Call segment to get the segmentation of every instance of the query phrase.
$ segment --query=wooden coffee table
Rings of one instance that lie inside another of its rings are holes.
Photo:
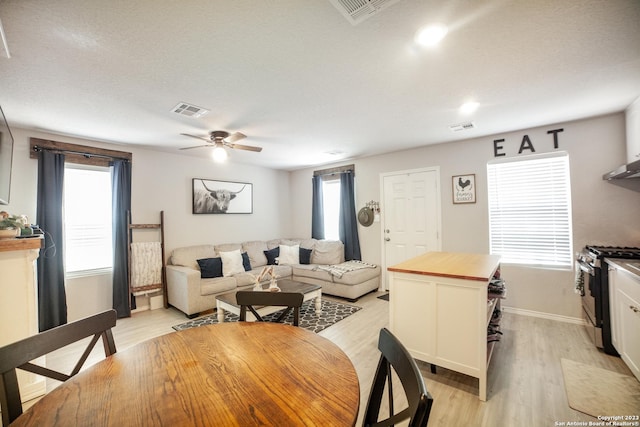
[[[277,280],[278,287],[284,292],[298,292],[304,295],[303,301],[315,299],[315,310],[317,314],[321,314],[321,286],[285,279]],[[226,311],[240,316],[240,307],[236,300],[236,291],[227,293],[216,296],[216,303],[218,322],[223,324]],[[255,310],[262,316],[282,310],[282,307],[263,306]],[[255,318],[251,313],[247,313],[247,320],[254,322]],[[263,285],[263,290],[268,291],[269,285]],[[252,288],[242,289],[249,290]]]

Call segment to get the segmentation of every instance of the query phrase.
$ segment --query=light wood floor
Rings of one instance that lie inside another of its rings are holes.
[[[584,421],[595,421],[594,418],[571,409],[568,405],[564,387],[560,359],[565,358],[626,374],[633,375],[620,358],[609,356],[598,350],[590,343],[584,329],[578,325],[537,318],[504,313],[502,327],[504,335],[495,349],[489,370],[488,389],[488,402],[478,400],[478,379],[438,367],[437,374],[431,374],[428,364],[419,362],[427,387],[435,399],[428,426],[473,426],[492,427],[509,425],[523,427],[555,426],[555,422]],[[382,293],[372,293],[354,303],[364,309],[319,333],[339,345],[352,360],[360,380],[361,398],[359,424],[368,398],[371,383],[378,360],[377,339],[380,328],[388,326],[388,302],[376,298]],[[119,319],[113,335],[119,352],[144,340],[175,331],[170,327],[188,320],[176,309],[159,309],[134,314],[131,318]],[[79,346],[71,346],[48,356],[48,365],[55,367],[68,366],[72,361],[69,354],[83,351]],[[101,346],[90,357],[89,364],[102,359]],[[58,384],[52,380],[48,385],[49,389]]]

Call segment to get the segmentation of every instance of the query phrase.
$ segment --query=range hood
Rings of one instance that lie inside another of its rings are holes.
[[[626,164],[620,167],[602,176],[606,180],[619,179],[640,178],[640,160]]]
[[[636,191],[640,191],[640,160],[638,160],[633,162],[623,165],[608,173],[603,175],[603,179],[608,181],[613,184],[621,186]]]

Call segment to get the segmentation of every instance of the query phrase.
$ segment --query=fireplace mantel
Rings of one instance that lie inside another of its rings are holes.
[[[22,238],[0,239],[0,252],[13,251],[35,249],[39,249],[42,247],[44,240],[42,235],[37,237]]]

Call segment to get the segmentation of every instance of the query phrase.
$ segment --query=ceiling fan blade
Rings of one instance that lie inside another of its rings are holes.
[[[181,135],[199,139],[209,142],[211,142],[211,139],[207,137],[196,136],[194,135],[183,133],[181,133]]]
[[[225,144],[229,147],[235,149],[245,150],[249,151],[260,152],[262,151],[262,147],[249,146],[245,145],[235,144]]]
[[[209,144],[204,144],[206,145],[193,146],[189,147],[179,148],[181,150],[187,150],[191,149],[205,147],[209,147],[213,145]]]
[[[224,138],[224,141],[229,142],[227,143],[232,143],[240,140],[246,138],[246,135],[243,134],[239,132],[235,132],[235,133],[228,136],[229,137]]]

